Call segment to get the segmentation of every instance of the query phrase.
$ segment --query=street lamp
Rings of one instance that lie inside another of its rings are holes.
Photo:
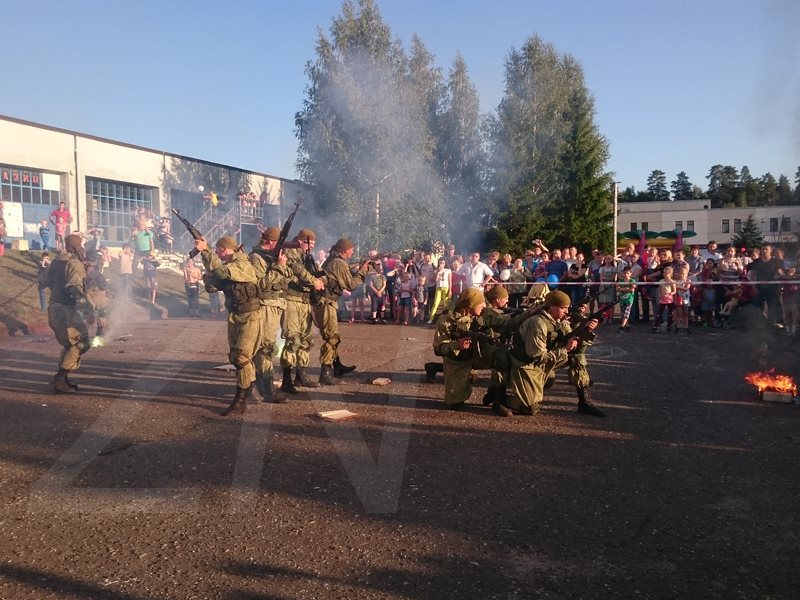
[[[616,257],[618,242],[617,244],[618,226],[618,191],[620,182],[614,180],[613,197],[613,220],[612,243],[612,254]]]

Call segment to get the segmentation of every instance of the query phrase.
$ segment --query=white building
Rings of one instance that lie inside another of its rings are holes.
[[[258,224],[279,224],[283,219],[282,206],[291,209],[300,192],[310,195],[304,183],[152,149],[132,145],[7,117],[0,115],[0,198],[3,203],[9,241],[25,239],[37,246],[39,225],[63,200],[73,216],[71,231],[85,231],[92,227],[102,228],[107,245],[118,246],[130,240],[135,211],[142,207],[157,216],[171,216],[171,209],[177,209],[210,239],[240,228],[240,240],[249,242],[258,238]],[[185,228],[174,218],[172,230],[178,243],[176,250],[186,251],[189,240],[180,236]]]
[[[663,202],[627,202],[618,204],[618,228],[620,232],[641,229],[652,231],[665,231],[677,229],[696,232],[697,236],[687,239],[687,243],[704,245],[711,239],[723,246],[729,244],[751,215],[760,228],[765,243],[785,243],[798,241],[798,234],[800,222],[800,206],[747,207],[743,208],[710,208],[710,199]]]

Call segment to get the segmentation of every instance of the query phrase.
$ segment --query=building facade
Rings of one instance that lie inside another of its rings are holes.
[[[710,199],[666,202],[627,202],[618,204],[618,228],[620,232],[633,230],[666,231],[677,229],[694,232],[698,235],[686,240],[688,244],[706,245],[711,239],[724,246],[730,244],[732,239],[740,232],[743,225],[751,216],[761,229],[761,233],[765,243],[778,244],[797,243],[800,230],[800,206],[786,206],[727,208],[710,208]]]
[[[72,215],[71,231],[102,230],[105,245],[120,246],[129,241],[139,212],[172,219],[172,231],[179,251],[186,251],[191,242],[183,233],[184,229],[170,209],[177,209],[211,239],[224,233],[234,233],[245,244],[257,239],[259,225],[280,223],[284,217],[283,207],[290,211],[299,195],[310,196],[309,186],[301,182],[201,160],[11,118],[0,115],[0,199],[3,203],[9,241],[25,239],[35,248],[38,244],[40,225],[63,200]]]

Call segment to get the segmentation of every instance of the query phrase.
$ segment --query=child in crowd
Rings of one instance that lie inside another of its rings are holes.
[[[464,289],[465,282],[466,278],[463,274],[459,272],[462,266],[463,262],[458,256],[452,259],[452,265],[451,269],[452,273],[451,278],[451,299],[456,299]]]
[[[42,250],[49,250],[50,246],[50,224],[47,219],[43,219],[40,224],[39,230],[39,234],[41,239],[42,245]]]
[[[184,280],[189,314],[190,317],[200,317],[200,306],[199,299],[200,287],[202,279],[202,273],[194,261],[191,257],[187,257],[183,267]]]
[[[133,263],[134,255],[133,251],[129,245],[124,245],[122,252],[118,255],[119,261],[120,287],[127,297],[130,295],[130,281],[133,275]]]
[[[379,259],[370,264],[370,271],[367,277],[367,289],[370,300],[371,308],[371,322],[385,324],[384,313],[384,302],[387,284],[386,277],[383,275],[382,264]]]
[[[58,216],[55,226],[55,236],[56,250],[62,253],[65,249],[64,243],[66,234],[67,224],[63,216]]]
[[[424,275],[420,275],[417,280],[417,283],[414,289],[413,316],[414,323],[422,322],[425,316],[425,312],[428,301],[428,291],[426,285],[426,278]]]
[[[51,263],[49,252],[43,251],[38,265],[40,274],[46,270]],[[44,288],[40,288],[39,291],[40,308],[41,312],[47,312],[47,306]]]
[[[683,331],[687,334],[691,332],[689,328],[689,313],[691,302],[691,290],[692,284],[689,278],[689,265],[685,263],[676,271],[678,275],[675,282],[676,291],[674,295],[674,308],[675,330],[676,333]]]
[[[716,322],[717,316],[716,312],[718,307],[716,285],[702,285],[702,294],[701,311],[703,315],[703,327],[710,327]],[[719,276],[716,270],[716,267],[712,267],[707,278],[702,279],[708,281],[715,282],[719,281]]]
[[[150,303],[155,305],[158,288],[157,279],[157,269],[160,265],[160,262],[156,258],[154,252],[153,251],[142,259],[143,273],[146,286],[150,293]]]
[[[7,234],[7,230],[5,220],[0,212],[0,256],[3,256],[5,251],[5,242]]]
[[[636,286],[636,282],[632,275],[632,266],[626,265],[623,269],[619,280],[616,285],[616,291],[619,302],[621,317],[619,332],[629,332],[629,321],[632,307],[634,300],[634,294]]]
[[[414,286],[411,280],[411,275],[409,271],[403,271],[401,274],[400,283],[397,287],[398,292],[398,321],[404,325],[408,325],[409,319],[411,315],[412,303],[414,291]]]
[[[666,332],[668,332],[672,329],[673,317],[674,296],[676,292],[676,284],[673,278],[673,268],[670,266],[663,268],[663,278],[659,283],[659,301],[658,308],[652,331],[656,334],[663,323],[663,316],[665,312],[667,316]]]
[[[783,278],[785,281],[781,286],[783,303],[784,321],[785,328],[788,335],[795,335],[798,329],[800,308],[798,302],[800,299],[800,276],[798,276],[796,266],[790,266],[786,268]]]

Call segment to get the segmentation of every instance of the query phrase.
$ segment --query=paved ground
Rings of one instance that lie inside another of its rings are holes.
[[[794,598],[800,585],[797,500],[800,475],[800,406],[759,403],[743,378],[766,339],[768,361],[797,376],[797,343],[740,331],[698,330],[693,336],[651,335],[646,327],[624,335],[605,325],[591,358],[594,397],[610,415],[605,420],[577,415],[574,394],[561,378],[540,417],[500,419],[480,406],[481,389],[473,394],[474,407],[459,413],[442,410],[441,387],[420,382],[422,362],[430,359],[430,328],[343,324],[343,361],[360,366],[338,386],[302,394],[285,405],[254,405],[243,418],[220,418],[233,392],[233,376],[211,368],[225,362],[224,322],[173,319],[119,324],[111,336],[132,335],[90,352],[76,378],[83,392],[76,396],[54,396],[47,390],[58,350],[49,335],[0,339],[0,504],[0,599],[214,599],[344,598]],[[358,419],[334,424],[317,419],[316,411],[343,407],[358,413]],[[368,383],[375,377],[389,376],[393,383],[383,388]]]

